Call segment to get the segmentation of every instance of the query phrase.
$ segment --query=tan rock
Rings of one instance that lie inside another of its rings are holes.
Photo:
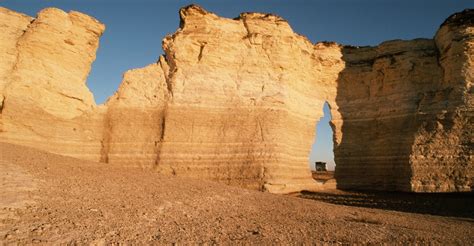
[[[8,84],[10,75],[15,67],[18,58],[17,41],[24,33],[32,19],[31,17],[11,11],[5,8],[0,7],[0,33],[3,33],[0,37],[0,52],[3,56],[0,60],[0,131],[4,129],[2,117],[3,116],[2,112],[5,105],[5,88]]]
[[[336,101],[342,118],[340,142],[335,145],[336,178],[339,188],[351,188],[393,190],[410,190],[411,164],[409,159],[411,155],[414,142],[414,135],[418,130],[423,121],[419,119],[420,110],[419,105],[421,95],[430,91],[441,83],[442,71],[438,64],[437,57],[437,49],[433,40],[421,39],[409,41],[391,41],[383,43],[376,47],[345,47],[343,51],[346,67],[339,75]]]
[[[98,46],[98,40],[104,29],[104,25],[89,16],[76,12],[66,13],[59,9],[49,8],[41,11],[35,19],[4,9],[0,9],[0,26],[9,36],[2,36],[0,44],[1,49],[5,49],[6,59],[0,63],[0,92],[2,104],[1,111],[0,135],[2,140],[32,146],[54,152],[89,159],[96,159],[100,154],[100,143],[102,135],[103,120],[100,112],[104,110],[96,107],[92,94],[87,87],[85,83]]]
[[[181,28],[173,35],[165,38],[163,46],[171,67],[169,81],[172,97],[168,104],[165,117],[165,129],[159,157],[158,170],[193,177],[210,179],[232,184],[275,192],[287,192],[316,187],[306,163],[313,137],[315,120],[322,115],[322,107],[329,94],[329,83],[318,84],[316,77],[329,71],[321,68],[331,66],[314,59],[314,46],[305,38],[294,33],[286,21],[277,16],[260,14],[243,14],[236,20],[221,18],[196,6],[191,6],[180,11],[182,22]],[[342,68],[342,62],[336,58],[331,72]],[[338,46],[334,45],[333,51],[340,55]],[[320,66],[320,71],[312,69],[316,65]]]
[[[2,34],[0,37],[0,51],[2,55],[2,59],[0,61],[0,75],[3,77],[0,77],[0,91],[3,91],[6,84],[8,80],[7,78],[11,73],[17,61],[18,54],[17,47],[17,41],[24,33],[32,20],[32,18],[28,16],[8,10],[8,9],[0,7],[0,23],[2,23],[0,26],[0,31]]]
[[[104,26],[92,18],[77,12],[66,13],[59,9],[49,8],[41,11],[17,41],[17,59],[10,77],[10,86],[5,89],[5,97],[21,97],[24,102],[35,104],[47,112],[62,118],[72,118],[80,115],[85,111],[92,109],[95,105],[93,96],[85,84],[92,63],[95,58],[95,53],[98,46],[98,39],[104,30]]]
[[[167,63],[160,56],[160,61],[143,68],[127,71],[124,75],[123,81],[115,95],[108,99],[106,104],[108,109],[105,119],[105,127],[103,143],[104,149],[102,153],[101,161],[148,168],[154,167],[158,162],[160,146],[162,141],[164,128],[164,116],[169,95],[166,80],[168,70]]]
[[[385,42],[376,47],[350,47],[327,42],[314,45],[304,37],[295,33],[284,19],[274,15],[245,12],[235,19],[222,18],[193,4],[180,10],[181,24],[177,31],[163,40],[164,55],[154,64],[126,72],[120,88],[104,105],[96,106],[85,82],[98,45],[98,39],[105,27],[90,17],[74,12],[68,14],[56,9],[45,9],[34,19],[0,8],[0,29],[9,34],[0,38],[0,48],[6,55],[0,63],[0,91],[2,101],[0,140],[32,146],[57,153],[119,165],[137,166],[175,175],[213,180],[233,185],[279,193],[285,193],[321,187],[311,177],[307,162],[317,120],[322,116],[323,103],[328,102],[331,108],[337,183],[340,188],[418,191],[469,191],[473,188],[472,81],[473,70],[472,59],[473,36],[472,10],[450,17],[437,33],[435,39],[398,40]]]
[[[420,104],[420,116],[423,120],[423,123],[416,133],[410,161],[410,165],[412,169],[411,190],[420,192],[435,191],[445,192],[462,191],[472,191],[474,184],[474,99],[473,95],[474,67],[474,10],[466,10],[451,16],[445,21],[436,34],[435,41],[439,51],[439,64],[443,72],[441,84],[428,93],[423,93]]]
[[[346,67],[340,75],[336,102],[342,115],[343,123],[341,128],[342,142],[335,145],[336,176],[339,188],[351,188],[432,192],[471,191],[474,183],[473,138],[473,104],[472,94],[474,27],[473,19],[474,11],[467,10],[448,18],[437,33],[434,40],[393,41],[384,43],[377,47],[363,48],[345,48],[343,58],[346,62]]]

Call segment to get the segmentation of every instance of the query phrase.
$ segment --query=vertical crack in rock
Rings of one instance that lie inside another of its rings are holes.
[[[103,124],[104,126],[102,131],[103,133],[102,138],[100,141],[101,146],[100,151],[100,157],[99,161],[105,163],[109,163],[109,156],[110,150],[111,138],[112,126],[110,120],[110,113],[108,110],[105,114]]]
[[[246,32],[247,33],[245,37],[249,39],[249,43],[250,42],[250,38],[252,34],[251,33],[249,29],[249,27],[244,16],[241,14],[238,18],[237,20],[241,20],[245,28]]]
[[[165,135],[166,123],[166,105],[162,113],[161,124],[160,122],[161,128],[159,134],[159,140],[157,141],[155,141],[155,151],[156,157],[154,163],[154,167],[156,170],[159,166],[160,165],[161,151],[163,144]]]
[[[3,129],[3,122],[2,118],[3,118],[2,112],[3,112],[6,99],[3,95],[0,94],[0,132],[1,132],[5,131]]]
[[[154,164],[154,168],[156,169],[159,167],[161,158],[161,151],[165,137],[166,128],[166,124],[168,109],[168,105],[173,97],[173,93],[172,80],[176,71],[176,64],[168,59],[167,56],[161,56],[159,61],[161,66],[162,71],[164,75],[167,92],[164,104],[161,115],[162,115],[160,125],[161,125],[158,144],[156,146],[156,158]],[[172,174],[176,176],[176,171],[172,168]]]
[[[166,107],[164,111],[163,109],[163,115],[161,123],[161,129],[160,138],[160,142],[163,142],[164,141],[164,137],[166,126]]]
[[[206,45],[205,41],[204,43],[201,44],[200,47],[198,58],[198,62],[200,62],[202,58],[203,54],[203,51]]]
[[[6,97],[0,95],[1,96],[0,99],[0,117],[3,111],[6,99]]]
[[[101,145],[100,157],[99,161],[104,163],[108,163],[109,162],[108,158],[109,148],[109,141],[106,139],[100,141]]]
[[[174,76],[177,71],[177,67],[175,61],[174,63],[174,59],[173,55],[168,52],[164,48],[165,54],[162,59],[160,56],[160,64],[166,64],[166,69],[162,67],[163,72],[165,75],[165,81],[168,94],[172,99],[173,95],[173,80]],[[163,47],[165,47],[165,44],[163,44]]]

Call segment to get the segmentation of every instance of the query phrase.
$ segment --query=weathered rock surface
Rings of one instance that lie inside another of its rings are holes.
[[[99,38],[105,28],[103,24],[88,16],[74,11],[66,13],[59,9],[51,8],[42,10],[35,19],[11,11],[0,7],[0,27],[2,31],[0,46],[2,50],[2,61],[0,65],[0,133],[2,141],[7,141],[32,146],[54,152],[94,160],[99,156],[102,126],[100,109],[96,107],[92,94],[86,86],[86,79],[94,60]]]
[[[422,122],[421,126],[416,133],[410,161],[412,169],[411,190],[416,191],[472,191],[474,186],[474,90],[473,86],[474,74],[474,10],[466,10],[451,16],[445,21],[436,34],[435,41],[439,51],[439,65],[442,71],[441,84],[421,96],[419,117]]]
[[[117,92],[106,103],[108,109],[105,118],[105,126],[104,130],[102,155],[100,161],[128,165],[138,166],[146,168],[154,168],[159,162],[159,153],[164,131],[166,105],[170,97],[167,84],[166,85],[169,67],[162,56],[158,62],[143,68],[127,71],[124,75],[123,81]]]
[[[472,189],[474,176],[472,120],[473,28],[471,10],[451,17],[441,27],[434,40],[390,41],[375,47],[346,47],[333,43],[312,43],[294,32],[286,21],[273,14],[245,13],[234,19],[222,18],[197,6],[189,6],[180,10],[181,24],[177,32],[163,39],[164,55],[154,64],[126,72],[120,89],[103,105],[97,107],[85,83],[104,26],[90,17],[74,12],[68,14],[56,9],[45,9],[35,19],[0,8],[0,27],[7,35],[0,37],[0,47],[6,58],[0,62],[0,92],[2,104],[0,127],[0,140],[33,146],[57,153],[114,164],[151,168],[163,173],[214,180],[233,185],[279,193],[318,188],[318,184],[312,180],[307,161],[316,122],[322,115],[323,104],[327,101],[331,107],[337,182],[340,188],[399,190],[423,192],[442,191],[467,191]]]
[[[346,47],[343,50],[346,67],[341,73],[338,82],[338,92],[336,103],[342,116],[341,141],[335,146],[336,176],[339,187],[346,188],[356,187],[367,189],[410,190],[411,165],[410,160],[415,134],[420,127],[420,96],[430,91],[441,83],[442,71],[437,62],[437,49],[433,40],[420,39],[409,41],[391,41],[383,43],[376,47],[366,47],[362,48]]]
[[[335,145],[336,177],[340,188],[351,188],[417,191],[422,192],[471,191],[473,184],[473,119],[472,76],[474,69],[472,60],[474,40],[473,10],[451,16],[441,27],[433,40],[391,41],[376,47],[358,48],[345,47],[343,51],[346,67],[340,75],[336,102],[342,115],[342,141]]]
[[[221,18],[196,6],[191,6],[180,11],[182,22],[180,29],[173,35],[165,38],[163,44],[166,56],[160,58],[159,62],[144,68],[130,71],[125,74],[123,83],[116,95],[107,102],[109,131],[105,143],[107,155],[103,160],[128,164],[153,167],[161,172],[190,177],[210,179],[241,186],[278,192],[296,191],[316,187],[306,164],[316,119],[322,116],[322,105],[335,91],[334,83],[338,72],[343,67],[338,44],[323,44],[314,46],[305,38],[294,33],[286,21],[274,15],[254,14],[243,14],[235,20]]]

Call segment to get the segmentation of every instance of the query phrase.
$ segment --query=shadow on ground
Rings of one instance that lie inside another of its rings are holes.
[[[413,213],[427,214],[443,216],[470,218],[468,219],[474,223],[474,208],[474,192],[466,193],[414,193],[392,192],[376,192],[344,191],[313,192],[303,191],[298,197],[336,204],[350,206],[382,209]]]

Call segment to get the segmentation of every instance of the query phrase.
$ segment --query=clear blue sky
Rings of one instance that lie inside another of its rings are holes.
[[[376,45],[386,40],[397,39],[431,38],[441,23],[451,14],[467,8],[474,8],[474,0],[371,0],[326,0],[322,1],[286,0],[249,0],[241,1],[219,0],[196,1],[144,0],[0,0],[0,6],[33,16],[41,9],[47,7],[57,7],[66,11],[76,10],[93,16],[105,24],[107,28],[102,38],[97,57],[88,80],[88,84],[98,103],[104,102],[118,87],[123,72],[132,68],[142,67],[155,61],[162,52],[161,41],[166,34],[175,32],[179,24],[178,11],[180,7],[193,3],[197,3],[206,9],[224,17],[236,17],[242,12],[263,12],[274,13],[288,20],[295,31],[306,36],[312,41],[335,41],[342,44],[361,45]],[[325,116],[318,126],[318,139],[310,156],[311,163],[317,160],[333,162],[331,130],[328,125],[329,113],[325,107]]]

